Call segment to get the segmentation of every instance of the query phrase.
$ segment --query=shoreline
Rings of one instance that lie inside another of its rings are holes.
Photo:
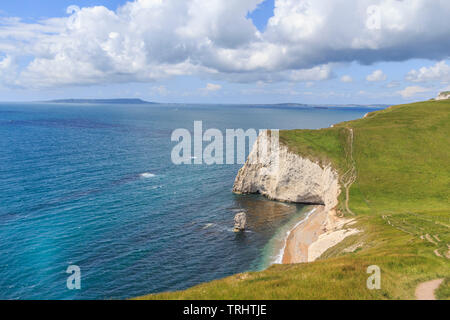
[[[287,231],[285,239],[284,239],[282,248],[279,250],[279,254],[276,255],[276,259],[272,262],[269,264],[283,264],[283,258],[285,255],[285,251],[288,244],[288,240],[292,232],[298,227],[308,221],[309,217],[315,212],[317,208],[315,206],[306,212],[306,215],[291,228]]]
[[[324,206],[315,206],[312,213],[290,230],[287,238],[281,260],[282,264],[291,264],[308,262],[308,248],[318,237],[321,225],[326,220],[326,216]]]
[[[312,262],[316,260],[326,251],[330,248],[335,246],[349,236],[357,234],[361,230],[349,228],[357,220],[337,217],[335,210],[327,210],[325,206],[315,206],[308,216],[300,221],[295,227],[288,232],[284,249],[281,259],[281,264],[292,264]]]

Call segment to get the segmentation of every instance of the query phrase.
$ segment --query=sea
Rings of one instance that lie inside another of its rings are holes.
[[[325,128],[339,122],[359,118],[376,109],[365,107],[338,107],[320,108],[300,106],[260,105],[153,104],[149,105],[108,104],[0,103],[0,299],[125,299],[152,293],[185,289],[200,283],[243,272],[261,270],[279,261],[286,236],[291,228],[308,214],[310,207],[271,201],[257,195],[236,195],[231,192],[235,177],[242,164],[173,164],[171,154],[176,143],[171,138],[173,131],[181,128],[193,132],[194,121],[202,121],[203,129],[214,128],[223,132],[227,129],[308,129]],[[240,233],[233,233],[233,221],[235,214],[242,211],[247,212],[248,230]],[[74,274],[79,278],[79,287],[73,287]]]

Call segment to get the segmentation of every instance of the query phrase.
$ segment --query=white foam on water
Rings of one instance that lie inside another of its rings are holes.
[[[279,252],[275,257],[273,264],[282,264],[282,261],[287,244],[287,241],[292,231],[296,229],[296,228],[307,220],[310,216],[312,214],[316,211],[316,208],[314,208],[306,214],[306,216],[300,221],[293,226],[295,227],[290,228],[290,230],[286,232],[286,235],[284,240],[284,244],[280,251]]]
[[[142,178],[150,178],[155,177],[155,174],[150,173],[148,172],[144,172],[146,173],[141,173],[140,176]]]
[[[206,223],[202,229],[207,229],[213,226],[215,226],[215,224],[213,223],[207,223],[207,225]]]

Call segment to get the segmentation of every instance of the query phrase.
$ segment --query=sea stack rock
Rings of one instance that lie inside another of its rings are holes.
[[[246,223],[247,217],[245,212],[241,212],[237,214],[236,215],[234,219],[234,232],[240,232],[245,230],[246,228]]]

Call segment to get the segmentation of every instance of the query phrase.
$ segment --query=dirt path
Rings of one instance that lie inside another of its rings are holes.
[[[432,237],[428,234],[424,235],[423,234],[420,238],[423,240],[426,240],[431,243],[437,246],[439,246],[439,244],[434,240],[435,239],[440,242],[442,242],[441,241],[438,235],[434,235],[434,239]],[[444,258],[444,257],[439,251],[439,249],[435,249],[433,252],[437,257]],[[448,245],[447,244],[448,249],[449,249],[447,253],[444,253],[445,257],[450,259],[450,246]]]
[[[356,214],[350,210],[349,205],[350,194],[349,194],[351,186],[356,180],[356,169],[355,162],[353,156],[353,146],[354,136],[353,129],[349,128],[348,129],[350,133],[350,151],[349,149],[351,164],[351,168],[344,174],[342,178],[343,178],[343,181],[348,174],[349,178],[343,183],[346,194],[345,205],[346,210],[351,214],[354,215]]]
[[[416,289],[415,294],[417,300],[436,300],[435,294],[435,290],[438,289],[444,280],[445,279],[438,279],[426,282],[425,282],[418,285]]]

